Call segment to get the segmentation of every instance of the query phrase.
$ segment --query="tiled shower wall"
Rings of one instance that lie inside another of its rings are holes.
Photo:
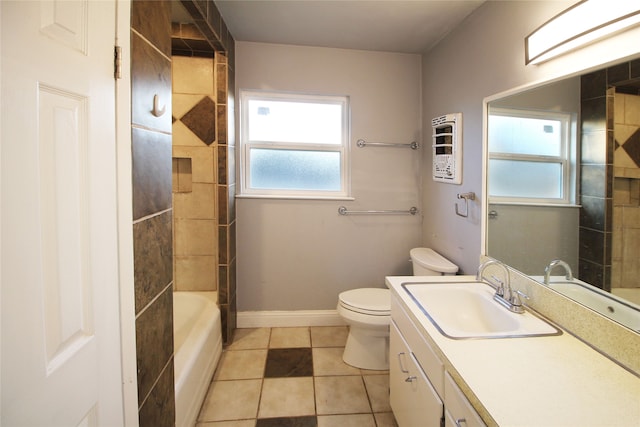
[[[172,175],[171,152],[171,49],[170,28],[171,6],[169,1],[143,1],[137,0],[132,2],[131,24],[131,58],[133,205],[134,264],[136,327],[136,345],[138,380],[138,402],[140,426],[167,427],[174,425],[175,416],[173,354],[172,263],[172,226],[171,183]],[[157,98],[158,111],[153,115],[154,96]]]
[[[214,58],[172,56],[173,98],[173,166],[174,258],[174,289],[181,291],[217,291],[218,248],[217,197],[217,180],[216,105],[215,99]]]
[[[615,141],[614,164],[614,203],[612,271],[611,288],[630,287],[640,288],[640,259],[638,255],[640,251],[640,95],[616,93],[614,105],[614,137]]]
[[[217,210],[214,214],[217,219],[217,278],[218,300],[221,312],[223,342],[230,343],[236,326],[237,311],[236,304],[236,244],[235,229],[236,225],[235,204],[236,183],[235,178],[235,155],[234,102],[235,82],[233,69],[235,42],[220,15],[213,1],[181,0],[182,4],[193,18],[199,35],[187,28],[190,37],[183,33],[183,41],[174,40],[174,50],[175,54],[191,56],[191,64],[195,64],[207,55],[203,53],[206,49],[198,39],[201,35],[215,51],[213,63],[214,96],[206,95],[213,104],[201,98],[209,107],[215,106],[215,142],[209,145],[213,150],[214,161],[215,203]],[[194,126],[206,127],[204,123],[196,124],[201,119],[194,119],[190,132],[196,133]],[[191,165],[192,177],[197,165],[192,160]],[[181,276],[181,271],[176,263],[176,275]],[[206,139],[198,137],[202,142]],[[207,115],[211,114],[208,109]]]
[[[613,236],[614,152],[616,145],[614,138],[614,121],[613,116],[616,87],[634,79],[640,78],[640,60],[634,60],[581,76],[581,113],[580,196],[581,210],[580,217],[579,278],[606,290],[611,290],[612,274]]]

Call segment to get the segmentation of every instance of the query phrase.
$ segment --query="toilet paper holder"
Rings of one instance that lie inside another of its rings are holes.
[[[468,217],[469,210],[468,203],[469,200],[475,200],[476,197],[474,192],[466,192],[468,193],[457,194],[457,198],[459,199],[463,199],[464,201],[464,210],[462,211],[459,210],[459,207],[457,201],[455,204],[455,211],[456,215],[463,217]]]

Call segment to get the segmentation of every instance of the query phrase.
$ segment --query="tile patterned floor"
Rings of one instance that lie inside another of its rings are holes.
[[[302,327],[298,328],[272,328],[238,329],[235,334],[234,342],[224,351],[199,415],[197,427],[398,427],[389,406],[389,380],[388,371],[371,371],[358,369],[343,363],[342,356],[347,335],[347,327]]]

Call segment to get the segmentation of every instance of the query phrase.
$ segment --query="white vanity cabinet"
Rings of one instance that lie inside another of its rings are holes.
[[[484,427],[485,425],[483,421],[451,377],[448,373],[445,373],[445,427]]]
[[[432,348],[425,340],[395,297],[392,297],[391,310],[392,321],[390,329],[390,401],[393,412],[399,427],[473,427],[481,427],[485,425],[457,385],[445,370],[444,365]]]
[[[444,410],[443,403],[414,356],[395,324],[392,321],[390,332],[390,402],[397,422],[400,427],[441,427]]]

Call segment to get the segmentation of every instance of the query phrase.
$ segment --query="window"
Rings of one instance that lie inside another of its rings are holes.
[[[349,190],[348,180],[349,176],[348,148],[349,134],[349,113],[347,97],[249,91],[241,91],[241,194],[278,197],[322,198],[347,197]]]
[[[488,135],[489,155],[489,195],[492,202],[557,203],[569,203],[574,196],[570,185],[576,181],[572,174],[571,159],[574,148],[571,139],[571,115],[567,113],[532,111],[492,108],[489,115]]]

